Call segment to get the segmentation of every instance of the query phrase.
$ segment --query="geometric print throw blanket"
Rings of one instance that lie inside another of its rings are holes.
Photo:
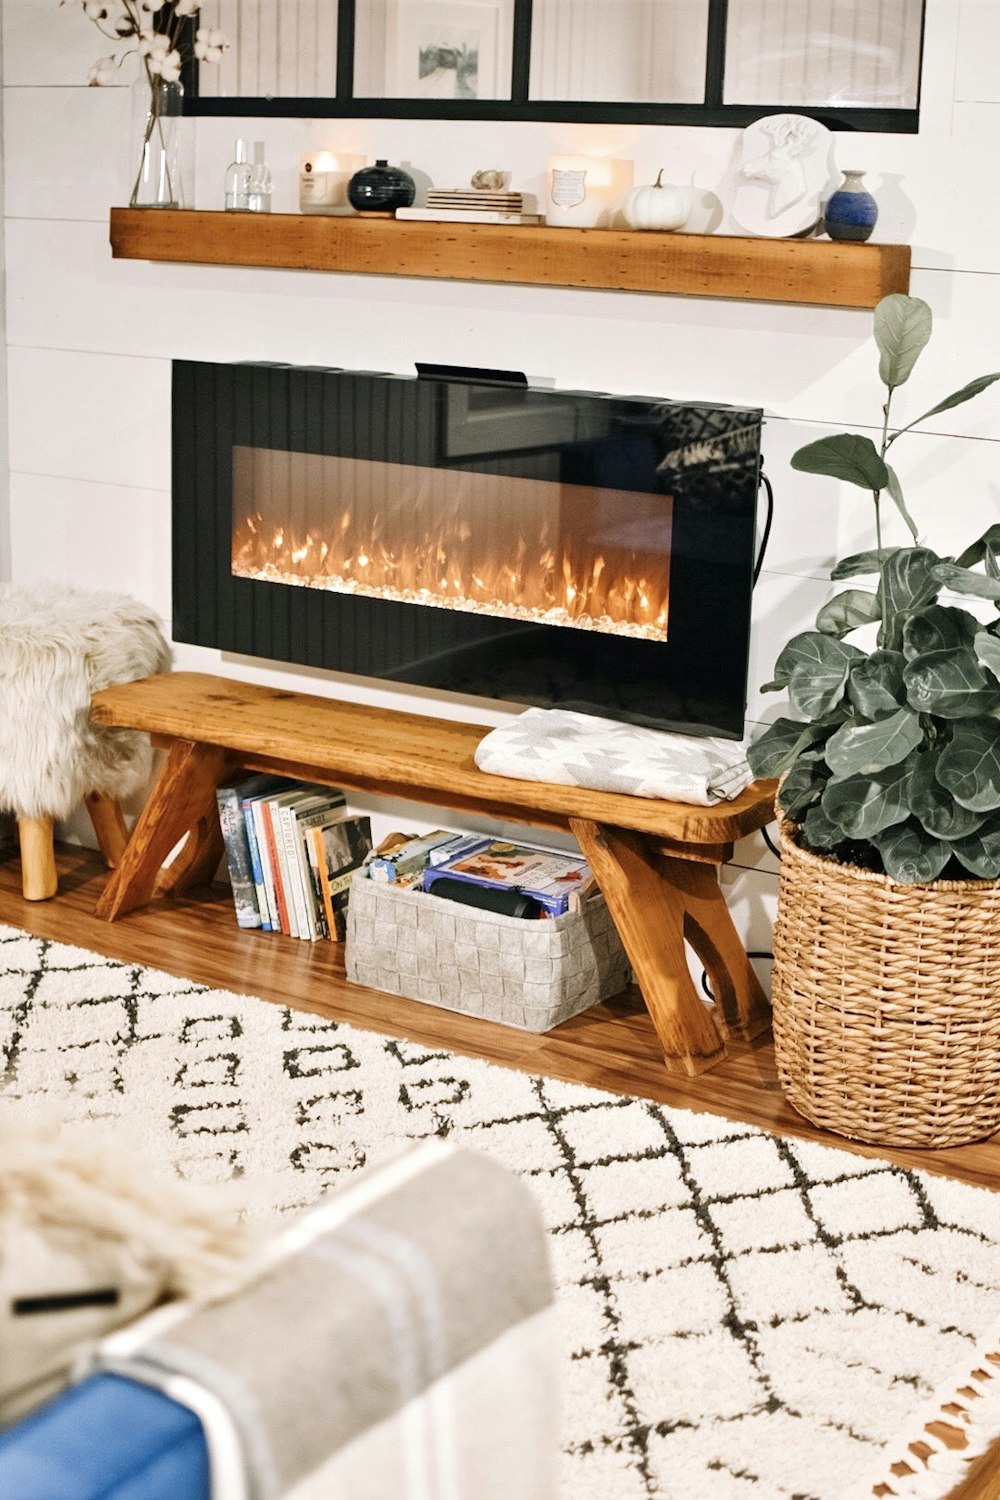
[[[1000,1195],[877,1160],[763,1132],[751,1126],[521,1073],[412,1042],[388,1038],[0,926],[0,1043],[7,1096],[57,1106],[65,1118],[120,1129],[130,1142],[189,1178],[219,1182],[238,1175],[278,1214],[313,1204],[365,1164],[382,1162],[408,1142],[436,1136],[484,1154],[518,1173],[531,1190],[547,1224],[555,1283],[563,1394],[563,1500],[839,1500],[852,1496],[933,1392],[963,1367],[1000,1316]]]

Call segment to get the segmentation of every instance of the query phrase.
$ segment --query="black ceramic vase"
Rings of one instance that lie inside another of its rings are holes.
[[[374,165],[359,170],[349,181],[347,193],[351,205],[359,212],[388,212],[400,207],[409,207],[413,202],[415,194],[415,181],[401,168],[389,166],[385,160],[379,159]]]

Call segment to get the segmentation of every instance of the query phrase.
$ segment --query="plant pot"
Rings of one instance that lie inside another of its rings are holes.
[[[1000,881],[940,880],[924,886],[896,884],[888,876],[837,863],[798,847],[794,825],[784,824],[772,981],[775,1051],[781,1085],[791,1105],[815,1124],[849,1138],[882,1145],[940,1147],[978,1141],[1000,1129]]]

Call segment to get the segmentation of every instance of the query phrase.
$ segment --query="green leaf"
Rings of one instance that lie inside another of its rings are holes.
[[[989,670],[1000,681],[1000,638],[987,629],[979,631],[975,636],[973,644],[977,658],[981,665]]]
[[[902,647],[905,656],[910,660],[932,652],[954,649],[972,643],[979,626],[979,621],[967,611],[956,607],[932,604],[907,616],[903,624]]]
[[[800,761],[788,773],[781,782],[778,794],[778,803],[785,815],[794,821],[799,822],[810,807],[818,804],[827,778],[826,769],[813,763]]]
[[[847,686],[847,698],[864,718],[873,720],[896,711],[905,700],[903,677],[904,657],[898,652],[878,650],[859,663],[852,665]]]
[[[891,465],[885,464],[888,477],[886,488],[910,532],[915,544],[919,541],[917,528],[906,506],[900,482],[896,473]]]
[[[912,819],[905,823],[888,828],[872,840],[881,853],[887,874],[896,882],[906,884],[926,884],[938,878],[951,858],[951,848],[948,843],[936,839],[925,831],[918,821]]]
[[[825,814],[841,828],[847,837],[869,839],[885,828],[904,821],[910,814],[908,799],[910,775],[908,764],[904,762],[887,768],[873,776],[858,775],[828,782],[822,794],[822,808]]]
[[[881,551],[870,550],[851,555],[837,563],[830,576],[833,582],[856,576],[877,575],[880,571],[882,562],[896,549],[890,548]]]
[[[763,734],[748,747],[747,758],[755,777],[762,778],[778,776],[791,767],[801,751],[822,738],[826,732],[786,717],[782,717],[775,720]]]
[[[965,868],[978,877],[986,879],[997,879],[1000,875],[1000,818],[995,817],[982,824],[973,834],[953,840],[952,851]]]
[[[884,564],[878,591],[884,619],[886,639],[879,644],[895,649],[902,645],[903,616],[934,601],[940,587],[934,573],[940,561],[934,552],[925,548],[901,548],[894,551]]]
[[[970,568],[983,561],[986,554],[987,547],[1000,548],[1000,524],[994,524],[988,528],[986,532],[965,550],[954,562],[958,567]]]
[[[950,840],[971,834],[982,824],[984,816],[961,806],[937,779],[936,772],[940,752],[936,750],[918,750],[912,753],[905,764],[910,772],[909,803],[911,811],[933,837]]]
[[[928,411],[908,425],[906,430],[939,413],[953,408],[973,398],[999,379],[1000,371],[978,377],[944,399]]]
[[[922,741],[923,733],[918,717],[906,706],[893,714],[872,724],[845,724],[832,735],[826,746],[826,761],[837,777],[846,777],[858,773],[870,775],[900,761]]]
[[[880,618],[880,610],[877,597],[869,592],[852,589],[839,593],[819,610],[816,621],[818,630],[823,633],[839,637],[860,626],[874,622]]]
[[[907,690],[907,702],[917,711],[951,719],[987,714],[1000,705],[1000,693],[986,691],[989,687],[988,679],[971,647],[965,646],[953,650],[932,652],[907,663],[903,675]]]
[[[775,681],[783,686],[789,684],[797,667],[804,665],[813,667],[818,671],[836,669],[842,665],[846,676],[846,671],[852,661],[864,655],[858,648],[817,632],[805,632],[794,637],[788,642],[779,655],[774,667]]]
[[[989,716],[958,721],[952,729],[950,742],[941,750],[936,770],[937,778],[961,805],[974,811],[991,812],[1000,809],[1000,720]]]
[[[952,563],[940,562],[934,569],[934,574],[940,584],[955,592],[989,600],[1000,601],[1000,579],[991,578]]]
[[[821,805],[816,804],[810,808],[801,823],[803,841],[806,847],[816,853],[829,853],[839,844],[843,842],[844,835],[838,825],[825,814]]]
[[[879,491],[888,487],[888,474],[884,463],[870,438],[853,434],[838,434],[820,439],[797,450],[791,459],[791,467],[799,471],[823,475],[847,481],[869,491]]]
[[[890,390],[902,385],[909,377],[917,359],[930,338],[932,329],[932,315],[930,307],[921,299],[898,293],[883,298],[876,307],[874,313],[874,337],[880,353],[879,377]]]

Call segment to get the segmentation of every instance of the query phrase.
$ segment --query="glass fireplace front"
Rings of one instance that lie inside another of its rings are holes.
[[[534,388],[523,382],[444,373],[412,378],[343,371],[178,362],[174,370],[174,632],[177,639],[445,691],[575,709],[662,727],[734,735],[742,733],[761,420],[760,411]]]

